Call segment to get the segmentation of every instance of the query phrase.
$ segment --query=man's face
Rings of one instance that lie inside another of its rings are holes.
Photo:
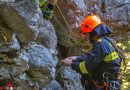
[[[89,34],[87,33],[81,33],[81,37],[84,39],[89,39]]]

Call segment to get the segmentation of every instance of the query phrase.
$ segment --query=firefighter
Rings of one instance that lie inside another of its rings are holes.
[[[49,2],[46,6],[45,4],[47,0],[39,0],[39,5],[42,11],[43,17],[48,18],[46,19],[51,19],[53,15],[53,10],[57,2],[57,0],[49,0]]]
[[[92,50],[91,48],[90,52],[87,52],[79,56],[72,56],[68,57],[61,61],[66,65],[67,65],[71,66],[73,70],[75,70],[82,75],[81,81],[83,85],[86,90],[120,90],[120,83],[117,77],[120,70],[120,63],[121,61],[119,56],[112,44],[109,42],[108,37],[109,39],[111,38],[107,35],[111,34],[112,30],[109,29],[101,20],[97,15],[88,15],[83,21],[81,25],[81,36],[84,38],[89,39],[92,45]]]

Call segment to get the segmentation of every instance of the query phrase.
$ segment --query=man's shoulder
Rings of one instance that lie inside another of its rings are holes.
[[[106,43],[106,44],[110,42],[106,39],[104,38],[99,38],[95,43],[95,45],[102,45]]]

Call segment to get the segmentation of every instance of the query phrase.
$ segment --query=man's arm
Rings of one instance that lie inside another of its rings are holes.
[[[93,68],[97,66],[101,61],[100,59],[96,60],[98,58],[103,54],[101,53],[102,51],[100,47],[100,43],[99,45],[94,46],[92,50],[90,51],[92,52],[88,52],[79,56],[76,56],[76,58],[73,58],[77,61],[78,59],[79,62],[74,62],[70,59],[69,58],[67,62],[66,59],[65,61],[63,59],[63,62],[64,64],[68,63],[67,64],[71,66],[73,70],[75,70],[80,73],[84,74],[89,73],[87,71],[92,69],[90,68]],[[81,61],[82,60],[84,61]],[[66,63],[64,63],[65,62],[66,62]]]

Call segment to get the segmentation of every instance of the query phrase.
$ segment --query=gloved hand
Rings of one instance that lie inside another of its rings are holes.
[[[73,56],[66,58],[63,60],[60,61],[66,65],[71,65],[72,62],[76,60],[77,56]]]

